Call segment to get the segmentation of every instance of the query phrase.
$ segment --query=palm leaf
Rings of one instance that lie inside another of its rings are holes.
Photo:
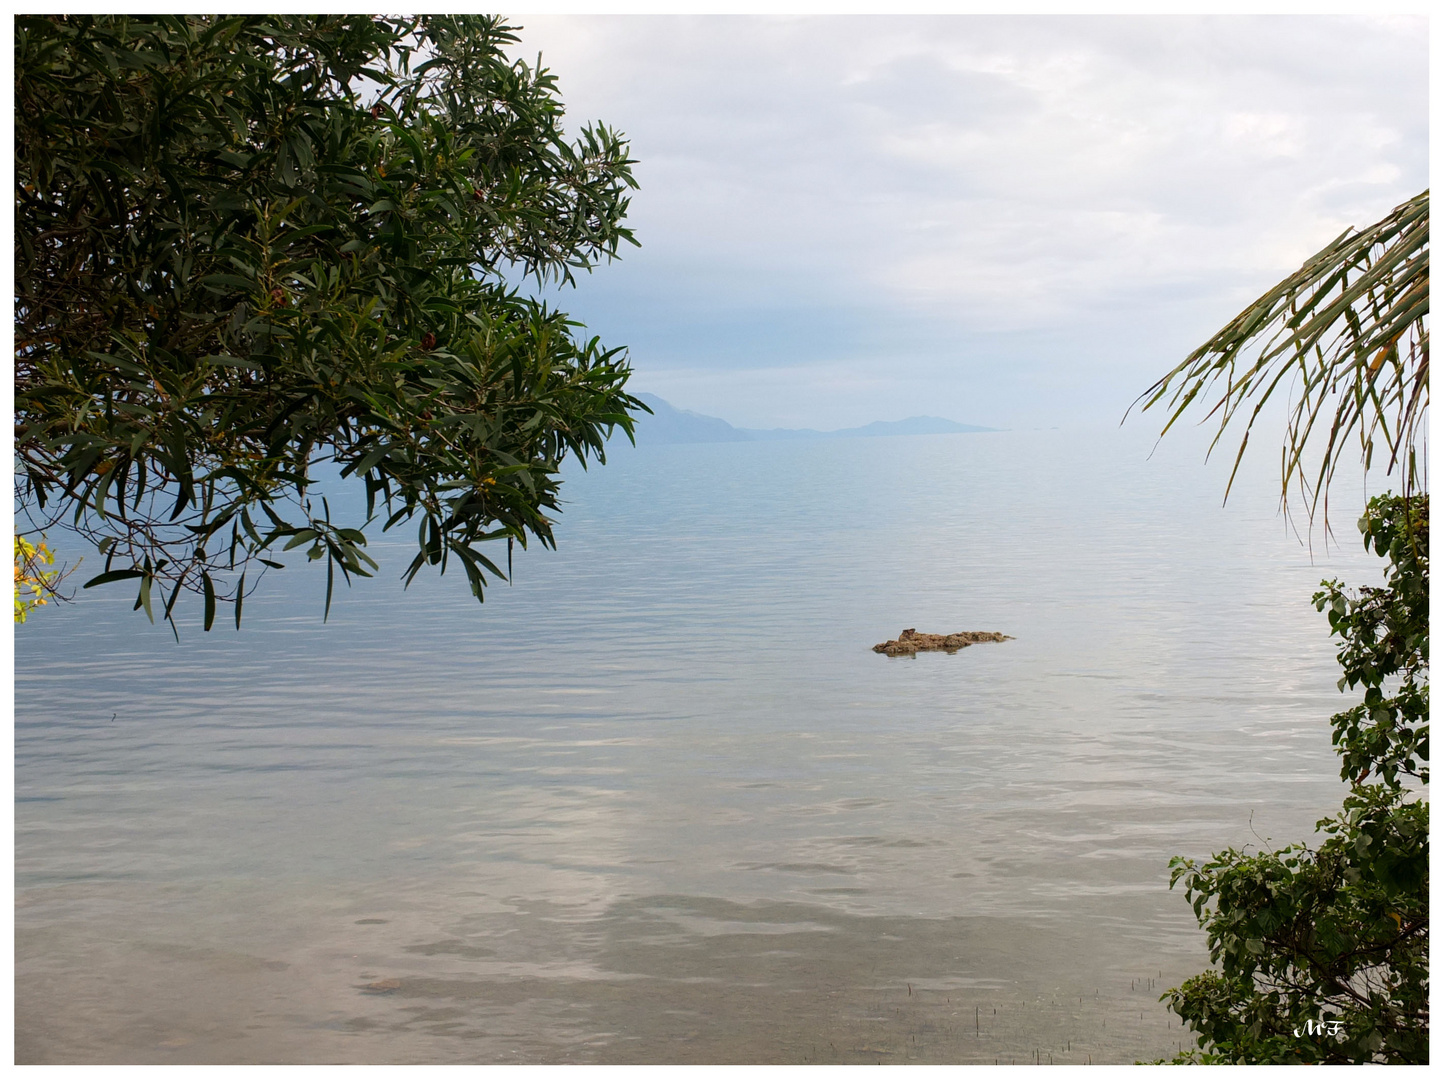
[[[1244,426],[1225,495],[1230,492],[1253,426],[1268,401],[1282,388],[1291,396],[1281,458],[1281,499],[1286,509],[1291,484],[1297,486],[1311,522],[1321,502],[1327,524],[1327,493],[1347,444],[1356,437],[1365,467],[1373,466],[1377,447],[1388,451],[1387,473],[1400,468],[1406,493],[1423,487],[1416,444],[1425,435],[1428,403],[1429,194],[1426,190],[1365,230],[1348,229],[1289,277],[1264,294],[1135,401],[1145,411],[1159,405],[1170,413],[1161,434],[1165,434],[1189,407],[1216,399],[1203,419],[1218,422],[1210,454],[1231,424]],[[1323,446],[1316,473],[1304,466],[1305,448]]]

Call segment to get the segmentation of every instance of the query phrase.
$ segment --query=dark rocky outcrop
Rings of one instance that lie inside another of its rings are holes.
[[[961,632],[949,634],[935,634],[919,633],[914,627],[902,631],[897,639],[874,645],[873,651],[891,656],[913,655],[920,651],[944,651],[951,654],[962,648],[981,642],[997,642],[1012,640],[1011,636],[992,632]]]

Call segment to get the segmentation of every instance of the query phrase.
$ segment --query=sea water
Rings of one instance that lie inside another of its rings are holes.
[[[19,1062],[1128,1062],[1170,1055],[1191,1042],[1158,997],[1208,964],[1202,935],[1182,894],[1168,890],[1169,857],[1303,840],[1342,797],[1327,719],[1344,706],[1326,623],[1308,601],[1323,576],[1375,584],[1382,565],[1357,540],[1358,491],[1334,490],[1335,544],[1303,543],[1280,515],[1271,458],[1248,466],[1223,507],[1226,475],[1186,433],[1160,444],[1127,429],[613,448],[606,467],[567,471],[557,551],[518,551],[513,584],[494,584],[478,606],[458,572],[400,587],[411,530],[373,543],[383,573],[338,596],[325,625],[320,565],[267,574],[237,633],[222,617],[208,635],[185,609],[178,643],[115,585],[39,611],[16,634],[16,1052]],[[1002,631],[1015,640],[902,659],[870,651],[908,626],[927,632]]]

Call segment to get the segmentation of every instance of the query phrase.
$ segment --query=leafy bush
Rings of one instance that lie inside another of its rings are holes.
[[[1316,849],[1300,844],[1256,855],[1228,849],[1201,865],[1184,857],[1172,860],[1172,883],[1182,883],[1204,930],[1216,969],[1194,977],[1163,997],[1198,1035],[1199,1050],[1178,1055],[1178,1063],[1428,1063],[1428,804],[1410,781],[1428,782],[1428,499],[1376,497],[1359,523],[1366,545],[1389,560],[1387,587],[1349,592],[1333,580],[1313,598],[1340,640],[1341,690],[1364,688],[1363,702],[1333,717],[1334,743],[1351,787],[1340,813],[1317,823],[1323,840]]]

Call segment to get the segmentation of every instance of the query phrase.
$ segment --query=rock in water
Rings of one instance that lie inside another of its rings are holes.
[[[873,651],[891,656],[914,655],[920,651],[944,651],[951,654],[970,645],[982,642],[999,642],[1014,639],[1010,636],[992,632],[961,632],[943,635],[920,633],[913,627],[902,631],[897,639],[874,645]]]

